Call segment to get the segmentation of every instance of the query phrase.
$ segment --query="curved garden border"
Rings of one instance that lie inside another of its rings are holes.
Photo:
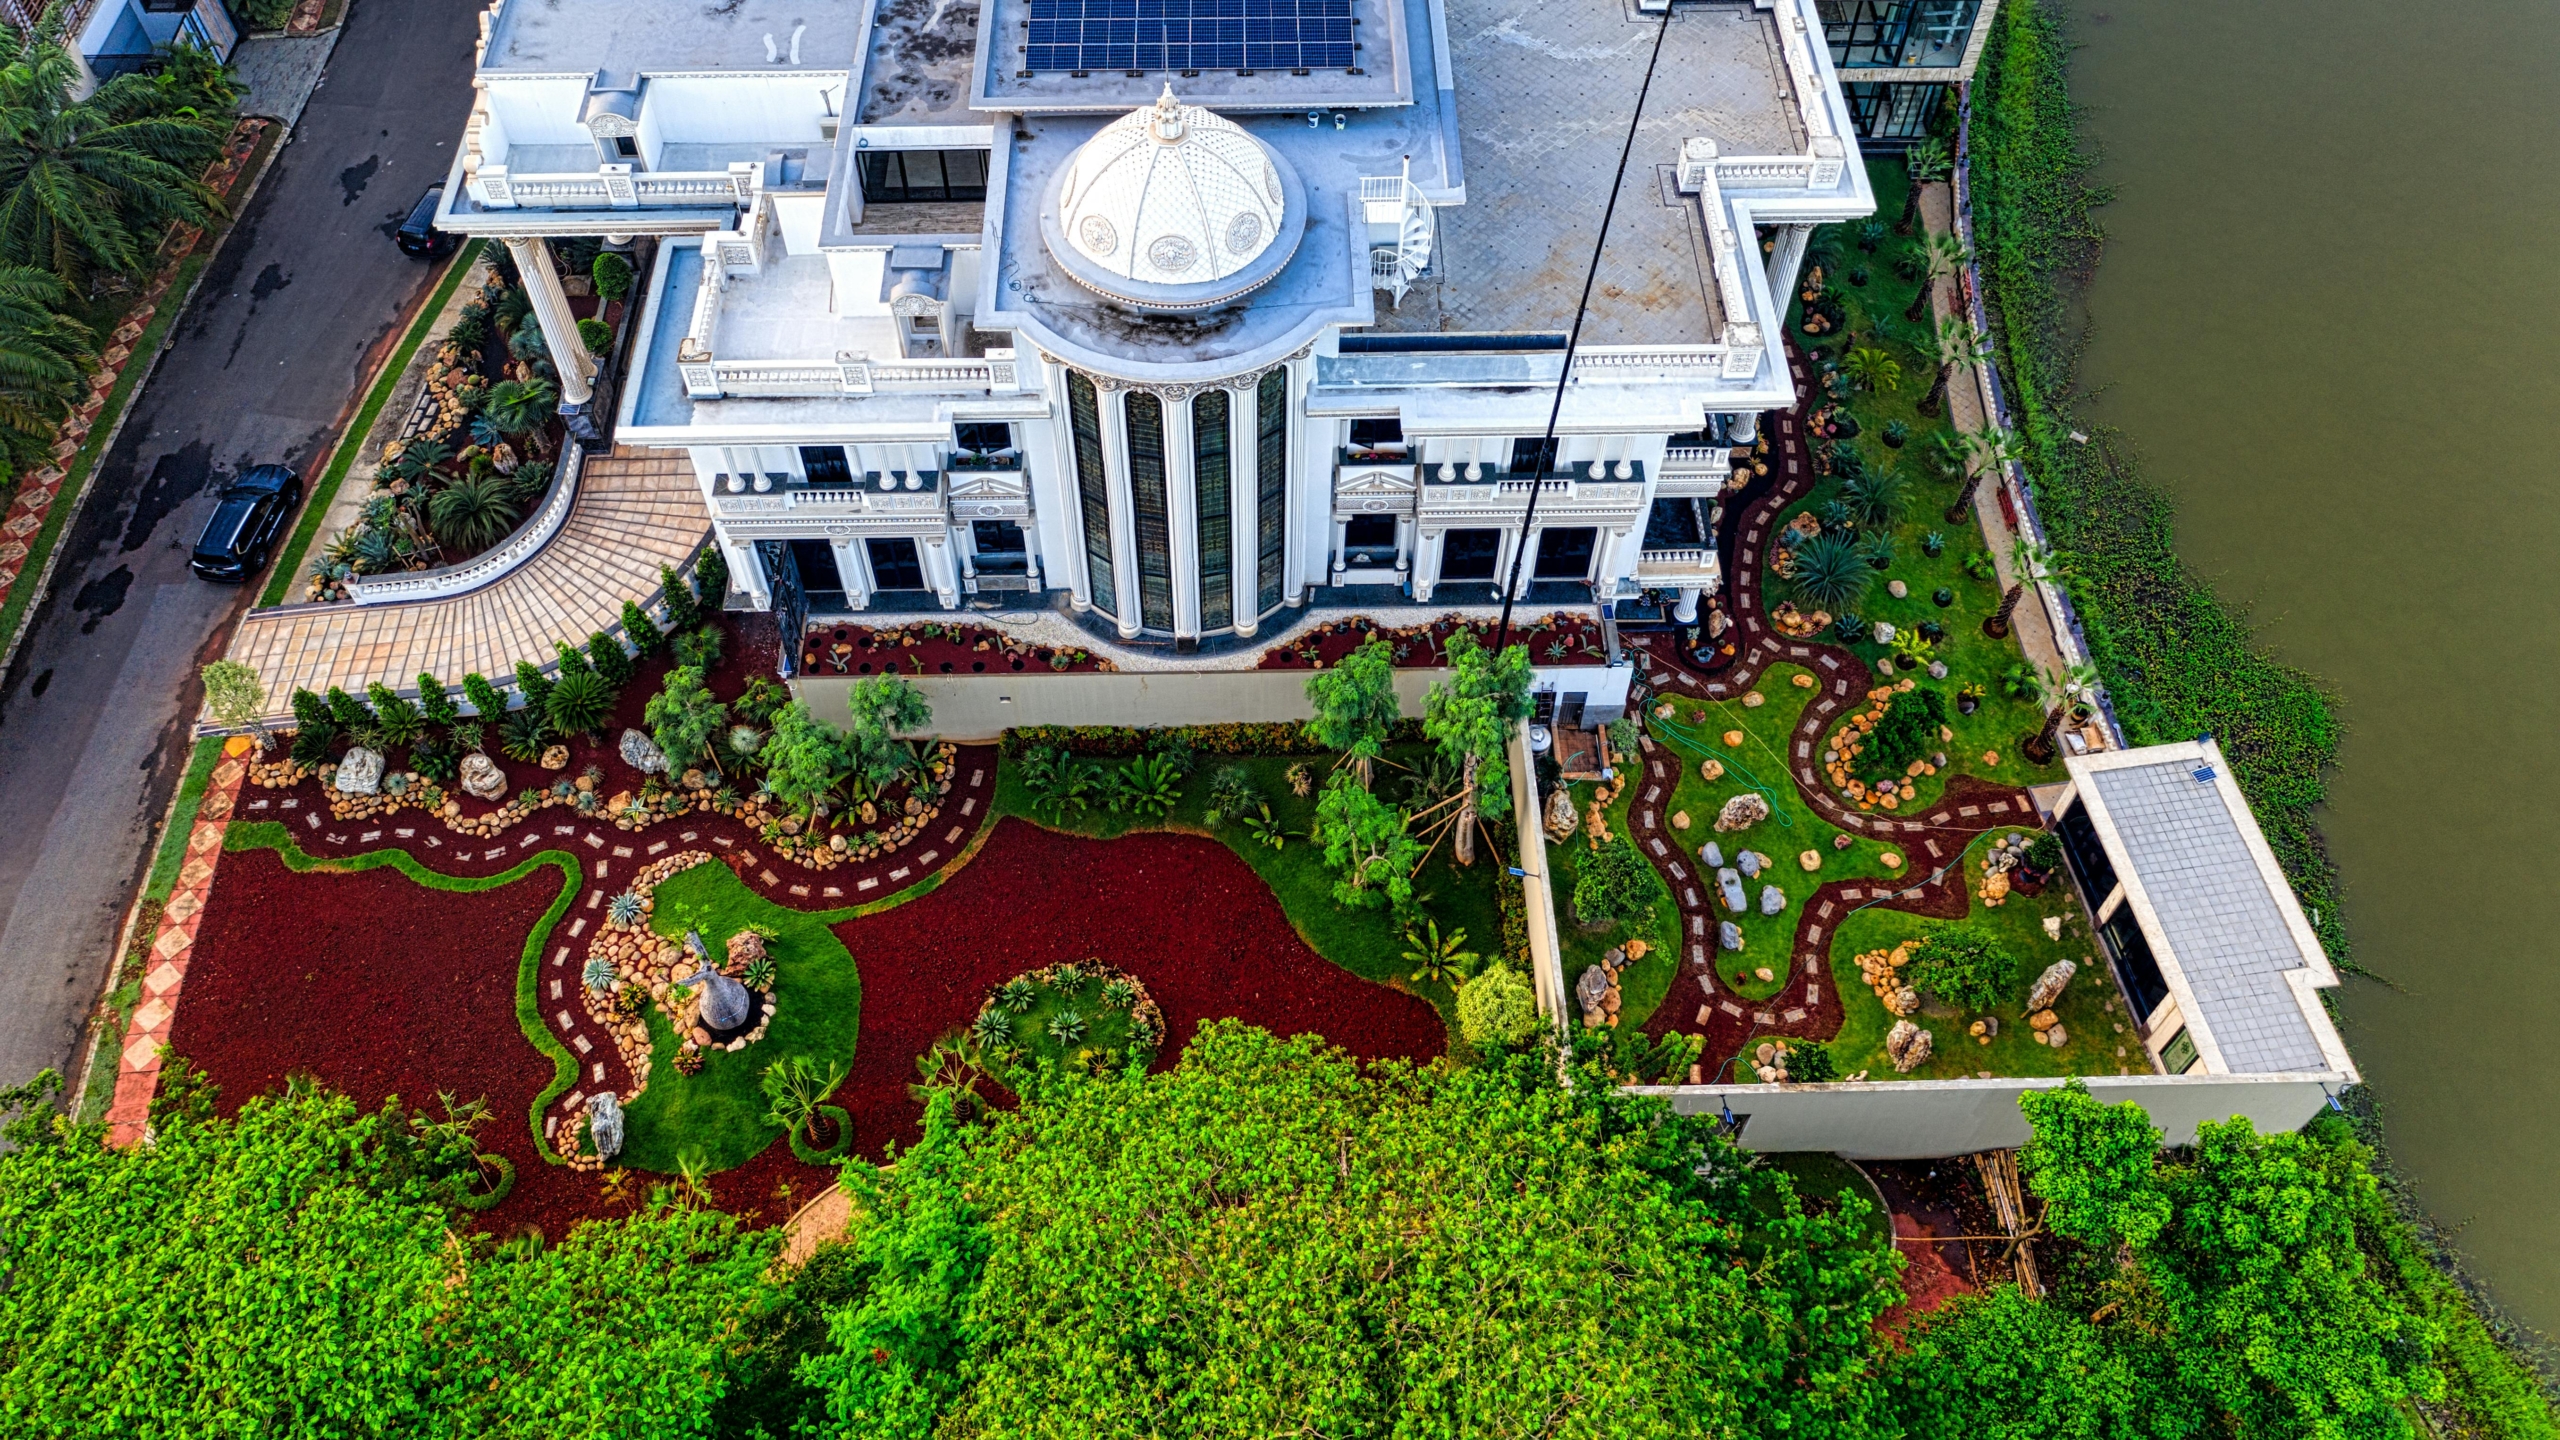
[[[1743,696],[1770,665],[1785,662],[1805,666],[1824,682],[1791,731],[1788,762],[1797,794],[1821,819],[1842,831],[1905,847],[1915,873],[1905,882],[1875,877],[1824,883],[1801,904],[1787,983],[1777,994],[1754,1004],[1723,990],[1715,980],[1712,933],[1718,920],[1708,892],[1688,870],[1685,844],[1667,828],[1659,800],[1677,782],[1677,765],[1644,736],[1646,789],[1631,809],[1631,829],[1667,879],[1683,918],[1684,970],[1703,991],[1706,1023],[1700,1026],[1676,987],[1644,1025],[1646,1035],[1705,1030],[1705,1057],[1720,1064],[1758,1035],[1828,1039],[1838,1033],[1845,1015],[1830,975],[1829,936],[1848,910],[1876,904],[1938,918],[1962,918],[1970,906],[1960,862],[1972,840],[1989,829],[2038,823],[2033,801],[2024,790],[1959,772],[1948,776],[1934,805],[1916,807],[1912,819],[1845,806],[1823,781],[1816,758],[1829,727],[1885,681],[1846,648],[1776,634],[1761,603],[1767,538],[1777,516],[1815,483],[1816,473],[1805,443],[1804,410],[1816,393],[1800,354],[1790,345],[1787,352],[1799,399],[1797,410],[1775,417],[1774,483],[1750,501],[1737,521],[1731,586],[1736,600],[1737,659],[1711,678],[1701,679],[1678,660],[1675,648],[1650,635],[1630,638],[1629,649],[1643,656],[1654,693],[1720,701]]]

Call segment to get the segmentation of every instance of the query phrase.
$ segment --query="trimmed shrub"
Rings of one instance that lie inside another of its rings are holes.
[[[1624,835],[1619,835],[1579,859],[1572,899],[1575,914],[1585,926],[1598,926],[1648,917],[1666,891],[1659,875]]]

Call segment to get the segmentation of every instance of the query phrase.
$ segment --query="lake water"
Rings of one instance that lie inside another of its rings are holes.
[[[2270,646],[2332,686],[2350,732],[2323,825],[2345,877],[2357,961],[2389,982],[2349,981],[2346,1038],[2384,1104],[2397,1160],[2513,1313],[2543,1330],[2560,1329],[2560,1251],[2548,1237],[2560,1145],[2560,879],[2553,812],[2560,786],[2560,275],[2560,7],[2543,0],[2472,0],[2425,6],[2367,0],[2077,0],[2074,90],[2118,200],[2100,214],[2110,239],[2090,300],[2089,417],[2122,430],[2180,504],[2180,548],[2187,561],[2253,614]]]

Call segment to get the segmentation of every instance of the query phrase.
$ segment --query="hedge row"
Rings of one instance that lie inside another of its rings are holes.
[[[2275,660],[2259,647],[2246,620],[2178,559],[2170,499],[2140,478],[2115,438],[2100,431],[2086,444],[2072,439],[2071,397],[2079,334],[2070,312],[2072,291],[2095,262],[2102,236],[2090,213],[2108,197],[2090,184],[2066,82],[2067,45],[2045,5],[2031,1],[2002,7],[1973,91],[1970,149],[1977,252],[1993,320],[1995,353],[2014,406],[2030,483],[2111,698],[2132,744],[2161,743],[2209,732],[2218,740],[2330,955],[2345,964],[2349,953],[2335,868],[2313,821],[2341,735],[2329,698],[2315,678]]]
[[[1134,756],[1168,742],[1179,742],[1198,754],[1246,756],[1327,754],[1331,750],[1307,737],[1302,722],[1224,722],[1204,725],[1164,727],[1095,726],[1028,726],[1006,730],[1001,741],[1001,754],[1014,758],[1031,749],[1051,748],[1082,756]],[[1408,718],[1397,721],[1389,739],[1395,742],[1422,740],[1420,720]]]

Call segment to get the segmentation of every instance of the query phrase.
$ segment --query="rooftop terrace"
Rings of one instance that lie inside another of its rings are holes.
[[[711,70],[791,72],[846,69],[858,52],[862,2],[813,4],[793,0],[512,0],[496,16],[481,64],[483,71],[532,75],[603,75],[611,82],[626,82],[643,74]]]

